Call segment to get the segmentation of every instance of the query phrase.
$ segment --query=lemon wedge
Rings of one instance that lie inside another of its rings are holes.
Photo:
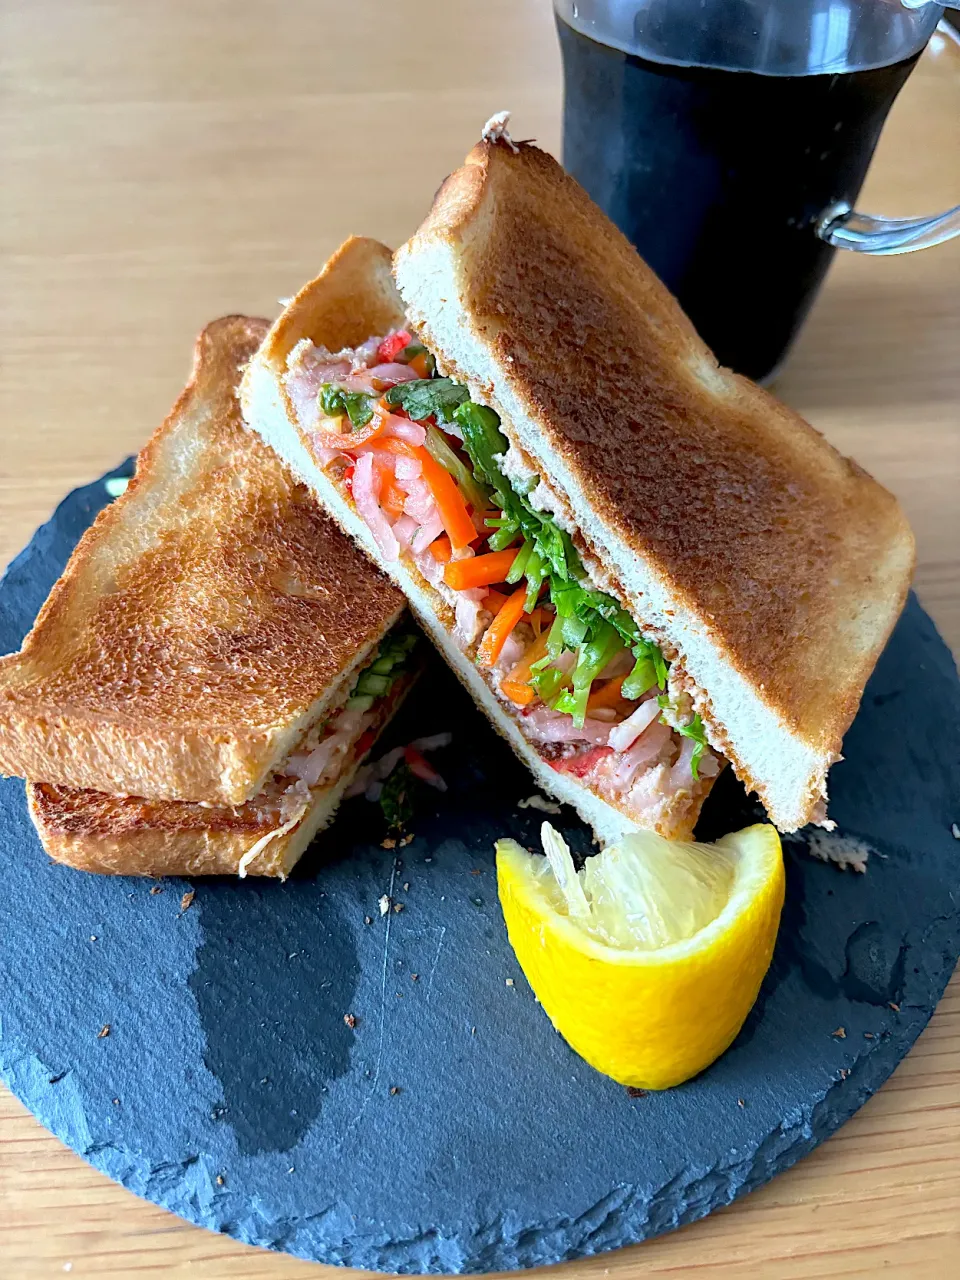
[[[575,1051],[596,1069],[627,1086],[664,1090],[705,1070],[732,1043],[754,1002],[772,956],[784,895],[785,878],[779,837],[773,826],[761,823],[726,836],[713,845],[669,841],[647,832],[627,834],[576,870],[566,843],[547,822],[541,830],[546,857],[530,854],[512,840],[497,841],[498,889],[511,945],[530,984],[554,1025]]]

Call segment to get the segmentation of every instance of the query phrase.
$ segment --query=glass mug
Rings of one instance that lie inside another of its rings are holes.
[[[721,363],[763,381],[773,378],[813,301],[837,247],[884,254],[908,252],[960,234],[960,207],[933,217],[891,220],[851,212],[889,110],[943,13],[936,0],[554,0],[564,68],[563,162],[568,170],[618,225],[675,295]]]

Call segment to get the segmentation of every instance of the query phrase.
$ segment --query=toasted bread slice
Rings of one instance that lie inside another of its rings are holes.
[[[239,375],[268,329],[265,321],[236,316],[214,322],[198,338],[193,375],[169,416],[138,457],[136,474],[125,494],[103,511],[81,540],[18,653],[0,660],[0,772],[44,782],[114,794],[235,806],[250,800],[311,727],[344,700],[355,676],[404,607],[403,597],[338,530],[270,449],[242,428],[236,393]]]
[[[440,189],[426,221],[396,256],[396,278],[411,322],[447,373],[500,415],[504,432],[525,463],[546,481],[596,583],[619,599],[673,660],[672,680],[689,689],[712,745],[724,754],[783,831],[821,817],[827,770],[836,759],[872,668],[903,606],[914,564],[914,537],[895,498],[788,408],[746,379],[719,367],[672,297],[623,236],[551,157],[531,145],[482,141]]]
[[[543,790],[574,807],[606,842],[635,825],[622,811],[570,775],[559,773],[537,752],[483,678],[472,658],[454,640],[455,612],[448,599],[427,582],[408,554],[385,564],[343,481],[318,464],[284,384],[288,356],[304,337],[333,352],[404,324],[404,312],[391,275],[391,251],[371,239],[352,237],[334,254],[319,276],[301,290],[278,319],[244,374],[240,393],[245,419],[314,491],[344,529],[401,586],[419,620],[474,699],[528,767]],[[668,838],[689,838],[711,781],[703,779],[693,794],[686,790],[664,806],[655,826]]]
[[[242,875],[285,877],[317,834],[328,826],[362,762],[412,686],[415,676],[411,674],[395,686],[374,722],[345,760],[334,782],[310,789],[308,806],[284,821],[281,785],[240,806],[214,806],[178,801],[151,801],[28,781],[27,786],[29,811],[45,851],[57,861],[83,871],[107,874],[162,876]]]

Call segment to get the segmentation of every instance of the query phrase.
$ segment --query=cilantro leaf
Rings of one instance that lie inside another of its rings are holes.
[[[614,657],[624,649],[618,631],[608,622],[602,619],[594,630],[594,635],[579,647],[577,663],[573,672],[573,704],[571,711],[575,725],[582,729],[586,716],[586,706],[592,684]]]
[[[402,828],[413,818],[413,805],[411,796],[414,780],[406,761],[400,761],[384,782],[379,801],[384,816],[390,828]]]
[[[447,378],[426,378],[397,384],[388,390],[385,397],[388,405],[403,408],[412,420],[420,422],[433,416],[439,424],[453,421],[457,408],[470,398],[467,389]]]
[[[367,425],[373,417],[373,397],[361,392],[352,392],[346,391],[332,383],[323,383],[318,396],[321,411],[327,416],[338,417],[345,415],[350,419],[353,429],[359,429]]]
[[[346,412],[354,429],[359,429],[367,425],[373,417],[373,398],[360,392],[344,392],[343,397]]]
[[[681,726],[677,726],[677,731],[680,735],[694,740],[696,744],[691,760],[691,770],[694,781],[699,781],[698,769],[700,761],[707,746],[705,731],[700,715],[696,712],[691,723]]]
[[[342,390],[333,383],[325,383],[321,386],[318,398],[321,411],[327,416],[341,416],[345,411]]]
[[[409,364],[416,356],[420,355],[424,357],[428,373],[432,376],[436,370],[436,362],[434,357],[423,344],[413,341],[395,355],[394,360],[399,363]]]
[[[622,689],[624,697],[631,699],[639,698],[649,689],[655,685],[662,690],[666,685],[668,668],[660,648],[654,642],[640,638],[632,647],[635,665],[624,682]]]

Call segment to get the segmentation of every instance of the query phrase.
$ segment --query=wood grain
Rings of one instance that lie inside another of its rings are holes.
[[[416,6],[327,0],[168,0],[150,5],[110,0],[0,0],[0,421],[0,562],[13,555],[68,488],[94,478],[138,446],[171,404],[188,367],[193,334],[207,319],[230,310],[268,314],[353,230],[397,243],[411,232],[444,174],[457,163],[489,113],[510,106],[518,132],[557,150],[561,91],[558,57],[547,0],[421,0]],[[940,1280],[960,1273],[960,982],[955,979],[928,1029],[886,1087],[835,1137],[788,1173],[729,1209],[655,1242],[556,1270],[570,1277],[694,1274],[708,1280],[895,1275]],[[919,535],[917,590],[956,652],[960,644],[960,242],[914,256],[874,260],[848,255],[839,260],[779,386],[779,393],[900,496]],[[71,1272],[75,1277],[202,1276],[207,1280],[317,1276],[322,1269],[288,1258],[268,1255],[194,1228],[124,1192],[59,1145],[5,1091],[0,1094],[0,1276],[23,1280]],[[889,214],[924,213],[960,200],[960,58],[949,50],[925,56],[893,111],[861,203]]]

